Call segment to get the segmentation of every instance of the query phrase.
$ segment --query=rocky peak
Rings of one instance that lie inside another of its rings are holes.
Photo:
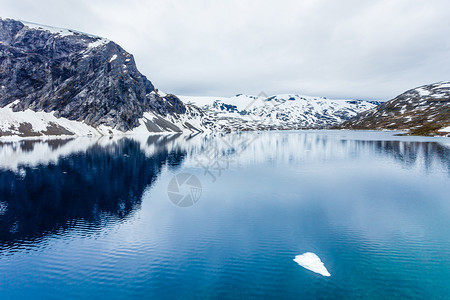
[[[30,109],[36,111],[54,112],[56,117],[64,117],[71,120],[82,121],[91,126],[105,125],[123,131],[127,131],[139,125],[138,119],[147,111],[156,111],[167,114],[183,111],[183,106],[179,99],[159,97],[152,83],[138,71],[133,56],[111,40],[71,30],[50,27],[7,19],[0,19],[0,108],[14,102],[13,111],[20,111]]]

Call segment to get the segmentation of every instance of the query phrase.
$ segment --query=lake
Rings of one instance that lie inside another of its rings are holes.
[[[47,140],[0,141],[0,299],[218,299],[241,299],[394,298],[445,299],[450,298],[450,138],[396,136],[391,132],[349,131],[311,131],[249,132],[238,134],[106,137]],[[326,277],[300,266],[292,259],[306,252],[315,253],[332,276]]]

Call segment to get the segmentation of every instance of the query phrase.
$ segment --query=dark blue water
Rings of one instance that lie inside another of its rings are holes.
[[[265,298],[269,299],[374,298],[448,299],[450,294],[450,142],[448,138],[399,137],[383,132],[301,131],[234,134],[230,135],[108,138],[80,138],[71,140],[0,142],[0,299],[64,299],[71,298],[142,299]],[[332,276],[325,277],[299,266],[292,258],[307,251],[319,256]],[[196,177],[201,186],[191,179]]]

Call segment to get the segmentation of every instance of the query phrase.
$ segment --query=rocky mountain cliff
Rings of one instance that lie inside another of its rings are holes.
[[[378,106],[372,109],[361,113],[349,120],[336,127],[338,128],[349,129],[371,129],[408,130],[410,134],[423,135],[447,135],[450,130],[450,81],[443,81],[409,90],[393,99]]]
[[[7,19],[0,19],[0,108],[7,106],[15,112],[27,110],[52,113],[54,117],[82,122],[95,128],[102,125],[123,132],[131,130],[141,125],[139,121],[145,112],[153,112],[164,117],[169,115],[186,113],[186,108],[177,97],[170,95],[163,97],[159,95],[150,81],[138,71],[133,56],[113,42],[106,39],[74,31],[49,27]],[[63,133],[67,131],[56,124],[49,124],[51,131]],[[3,132],[18,130],[18,132],[26,131],[23,123],[21,128],[3,128]]]

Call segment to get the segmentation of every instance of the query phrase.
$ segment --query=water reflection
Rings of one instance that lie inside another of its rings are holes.
[[[254,164],[271,162],[275,164],[301,165],[302,162],[357,159],[377,156],[394,161],[407,168],[422,167],[427,171],[439,167],[450,175],[450,148],[441,143],[427,140],[417,141],[406,138],[389,136],[380,138],[378,134],[347,134],[320,132],[281,132],[186,136],[182,135],[103,139],[81,138],[64,140],[0,142],[0,241],[3,247],[18,240],[39,238],[46,234],[68,229],[78,220],[82,220],[94,228],[98,228],[108,218],[123,219],[139,207],[144,190],[156,180],[165,164],[171,167],[183,165],[199,169],[205,168],[197,162],[203,157],[213,163],[226,157],[231,164],[248,167]]]
[[[17,240],[38,238],[44,234],[66,229],[81,219],[93,228],[105,222],[105,218],[114,218],[123,219],[140,205],[142,195],[146,187],[154,182],[163,165],[175,166],[180,165],[185,155],[183,151],[168,151],[163,145],[172,139],[169,137],[157,139],[160,151],[148,157],[141,149],[141,143],[127,138],[109,141],[89,141],[84,149],[72,148],[73,153],[65,154],[64,146],[78,141],[68,140],[43,142],[39,141],[27,141],[2,145],[3,148],[14,148],[13,152],[23,152],[34,153],[35,163],[17,164],[15,169],[0,170],[0,241],[5,246]],[[3,149],[2,163],[6,165],[12,156],[8,157],[4,154],[7,149]],[[41,149],[47,149],[49,156],[40,157]],[[60,158],[52,159],[53,154]],[[45,158],[49,159],[46,163],[42,163]]]
[[[436,142],[416,142],[394,141],[376,141],[371,143],[373,143],[377,153],[381,155],[386,155],[392,157],[397,161],[406,166],[413,166],[419,162],[423,157],[423,162],[426,170],[429,171],[432,167],[434,162],[437,162],[446,167],[450,175],[450,148]],[[361,141],[359,142],[364,145],[371,142]]]
[[[388,140],[359,140],[349,141],[343,140],[340,142],[346,144],[346,151],[355,151],[359,153],[369,152],[386,158],[390,158],[399,163],[404,167],[414,167],[422,164],[426,172],[430,171],[436,164],[446,169],[450,176],[450,148],[438,142],[427,142]]]
[[[206,139],[201,143],[186,146],[187,152],[192,151],[193,146],[197,148],[197,156],[211,156],[211,147],[216,150],[212,154],[218,160],[224,160],[223,156],[236,163],[245,165],[263,163],[270,161],[277,164],[298,164],[303,162],[360,159],[369,157],[390,160],[399,164],[406,168],[418,167],[430,172],[435,167],[445,170],[450,176],[450,143],[447,138],[398,137],[391,133],[369,132],[351,132],[344,135],[339,132],[326,131],[305,132],[282,132],[233,134]],[[191,155],[187,155],[187,161],[189,164]],[[195,165],[195,161],[190,163]]]

